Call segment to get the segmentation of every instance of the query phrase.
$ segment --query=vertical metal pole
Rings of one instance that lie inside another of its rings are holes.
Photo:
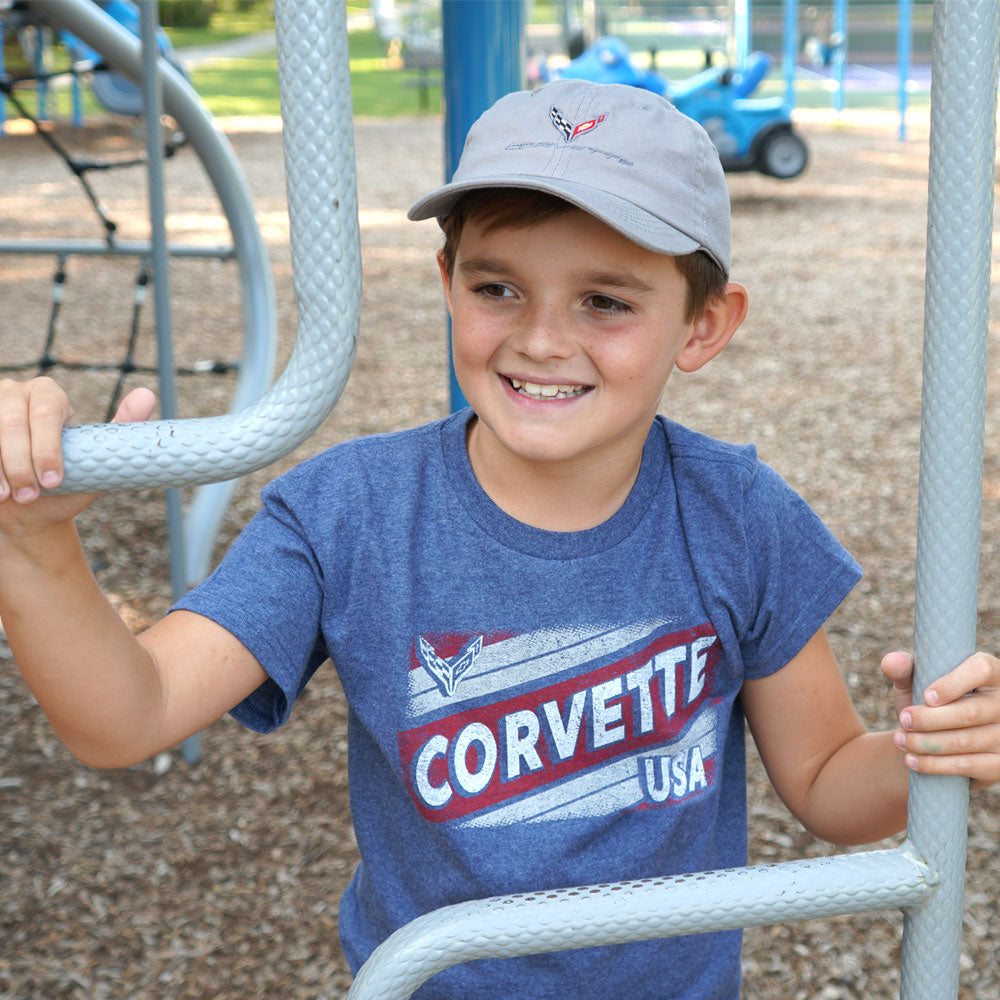
[[[468,130],[480,114],[506,93],[522,89],[525,81],[524,29],[526,20],[524,0],[442,0],[444,129],[445,133],[445,181],[450,180],[457,166]],[[450,381],[451,411],[463,408],[466,404],[451,368]]]
[[[568,45],[574,26],[575,19],[574,15],[573,0],[564,0],[556,5],[560,15],[563,41]]]
[[[0,136],[4,135],[6,130],[6,107],[7,101],[6,96],[0,94]],[[2,18],[0,18],[0,76],[5,72],[4,49],[2,42],[2,37],[3,27]]]
[[[934,680],[959,663],[975,647],[992,226],[998,58],[1000,26],[996,0],[938,0],[934,6],[928,226],[915,622],[916,698]],[[939,880],[928,902],[906,912],[900,989],[903,1000],[952,1000],[957,997],[964,902],[968,784],[966,779],[913,775],[910,785],[909,838]]]
[[[158,62],[157,31],[157,0],[140,0],[140,26],[144,69],[142,85],[146,126],[146,145],[157,351],[159,372],[160,409],[163,419],[173,419],[177,417],[172,336],[172,321],[169,292],[168,256],[166,230],[162,142],[160,127],[162,101]],[[167,490],[168,523],[170,543],[171,580],[175,598],[179,598],[186,590],[186,576],[183,565],[182,516],[179,490]]]
[[[83,121],[83,113],[82,90],[79,78],[74,72],[71,77],[71,92],[72,124],[77,128],[82,127]]]
[[[733,10],[733,34],[735,41],[735,51],[733,61],[736,66],[741,67],[745,66],[750,53],[751,22],[750,5],[750,0],[735,0]]]
[[[835,0],[834,5],[833,28],[833,36],[830,42],[836,46],[833,53],[834,78],[836,84],[834,92],[834,109],[839,113],[844,110],[845,102],[844,94],[845,90],[845,72],[848,42],[848,19],[847,0]]]
[[[41,78],[36,82],[37,115],[40,121],[48,121],[48,108],[47,101],[49,90],[48,81],[43,77],[46,71],[45,60],[45,35],[43,27],[35,27],[34,32],[34,44],[33,55],[34,71]]]
[[[899,125],[899,140],[906,140],[906,115],[908,107],[908,86],[910,70],[912,39],[912,0],[899,0],[899,7],[897,41],[897,56],[899,83],[898,102],[900,120]]]
[[[158,0],[140,0],[140,29],[143,64],[142,92],[146,129],[146,144],[156,335],[161,416],[165,419],[173,419],[177,416],[168,267],[162,141],[160,130],[162,99],[157,38],[158,16]],[[168,540],[172,592],[175,600],[185,593],[187,580],[183,539],[184,527],[182,496],[179,489],[166,489],[166,500]],[[182,744],[182,754],[190,763],[200,759],[197,737],[192,737]]]
[[[795,107],[795,81],[798,47],[798,7],[797,0],[783,0],[784,21],[783,32],[784,39],[783,52],[783,63],[786,92],[785,99],[790,106]]]

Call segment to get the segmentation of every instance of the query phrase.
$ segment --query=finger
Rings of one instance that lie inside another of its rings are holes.
[[[921,755],[938,756],[962,756],[993,753],[1000,750],[1000,722],[968,729],[955,729],[932,732],[917,732],[898,730],[894,733],[894,741],[897,747],[905,752]]]
[[[0,385],[0,458],[4,487],[3,498],[12,497],[18,502],[28,502],[38,496],[38,487],[31,455],[31,438],[28,420],[28,395],[26,385],[6,380]]]
[[[18,458],[18,452],[23,453],[25,449],[25,436],[0,407],[0,501],[5,501],[13,495],[15,488],[12,484],[12,480],[17,482],[24,473],[24,460]]]
[[[930,684],[924,692],[924,702],[931,706],[945,705],[953,702],[978,689],[986,687],[1000,686],[1000,661],[988,654],[977,652],[965,660],[952,670]]]
[[[976,788],[984,788],[996,784],[1000,779],[1000,754],[987,753],[964,755],[924,755],[907,753],[905,759],[906,765],[910,770],[921,774],[959,776],[972,780]]]
[[[899,714],[900,725],[905,731],[931,733],[974,728],[1000,723],[1000,689],[986,687],[948,704],[935,707],[913,705],[905,707]]]
[[[900,651],[895,651],[884,656],[881,662],[882,673],[893,684],[893,706],[897,716],[902,710],[911,705],[914,699],[912,688],[913,670],[913,659],[910,654]]]
[[[913,665],[913,657],[908,653],[901,651],[895,651],[885,655],[881,662],[881,668],[885,677],[892,682],[896,690],[910,690],[912,685]]]
[[[37,483],[43,488],[53,488],[61,482],[63,474],[62,449],[61,437],[63,428],[71,417],[69,400],[64,390],[50,378],[42,377],[27,384],[28,404],[28,429],[30,437],[31,458]]]
[[[142,421],[149,419],[156,405],[156,397],[149,389],[142,387],[133,390],[124,397],[115,414],[112,422],[119,423]]]

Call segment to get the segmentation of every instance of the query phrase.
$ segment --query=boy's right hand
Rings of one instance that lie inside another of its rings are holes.
[[[127,767],[170,747],[214,721],[259,687],[268,677],[251,652],[222,626],[193,612],[177,611],[137,637],[100,592],[71,519],[91,502],[93,495],[51,495],[45,489],[63,479],[61,432],[72,416],[67,395],[50,379],[42,378],[22,383],[0,380],[0,618],[15,662],[58,735],[81,761],[95,767]],[[136,389],[121,402],[115,422],[143,420],[150,416],[156,399],[148,390]]]
[[[43,491],[58,486],[63,477],[61,442],[63,428],[71,423],[73,415],[68,397],[61,387],[51,379],[43,376],[24,382],[0,379],[0,532],[30,527],[40,528],[72,519],[94,500],[95,494],[79,494],[60,496],[46,496]],[[140,388],[129,393],[119,406],[113,422],[127,422],[149,419],[155,405],[155,396],[147,389]]]

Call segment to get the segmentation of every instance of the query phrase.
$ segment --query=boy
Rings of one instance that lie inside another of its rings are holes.
[[[342,942],[354,970],[391,931],[430,909],[473,897],[742,865],[746,857],[744,715],[777,791],[806,828],[835,843],[881,840],[905,825],[907,769],[966,775],[984,786],[1000,779],[1000,661],[978,653],[923,693],[927,706],[911,706],[909,657],[892,653],[882,664],[894,687],[900,730],[867,734],[851,705],[822,626],[858,578],[858,567],[799,498],[747,448],[714,442],[656,414],[672,368],[693,373],[722,351],[746,314],[747,292],[729,279],[729,207],[725,179],[706,133],[660,98],[632,88],[565,81],[502,99],[472,128],[455,180],[414,205],[412,218],[441,218],[446,237],[438,262],[453,326],[454,368],[471,409],[426,427],[347,443],[305,463],[264,490],[264,506],[211,577],[142,637],[133,638],[102,599],[82,558],[71,521],[90,498],[40,496],[60,479],[59,430],[70,414],[66,397],[47,380],[0,384],[0,612],[21,670],[63,740],[85,763],[110,767],[132,764],[196,731],[226,711],[261,732],[282,724],[310,676],[328,656],[337,667],[350,707],[351,806],[362,861],[340,909]],[[422,1000],[596,996],[640,1000],[736,998],[741,984],[738,932],[457,966],[433,978],[415,995]],[[139,390],[124,402],[120,419],[144,419],[152,410],[152,396]]]

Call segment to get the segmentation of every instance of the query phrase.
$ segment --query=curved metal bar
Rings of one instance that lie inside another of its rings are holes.
[[[912,905],[927,897],[931,886],[926,866],[904,845],[898,849],[621,883],[530,893],[455,904],[417,918],[390,936],[366,961],[348,994],[348,1000],[407,1000],[419,986],[441,970],[471,959],[501,958],[664,937]]]
[[[357,337],[361,277],[345,11],[343,4],[287,0],[276,5],[279,75],[283,106],[285,159],[299,329],[295,347],[284,373],[265,396],[226,416],[124,425],[91,425],[64,432],[66,474],[60,492],[203,484],[229,480],[269,464],[304,440],[327,417],[347,381]],[[239,169],[233,155],[202,154],[205,149],[228,149],[228,143],[180,73],[161,60],[165,107],[198,150],[230,221],[238,254],[263,253]],[[135,80],[142,75],[139,41],[121,27],[104,25],[94,5],[73,0],[31,0],[49,22],[64,27],[88,43],[99,39],[102,53],[114,68]],[[244,282],[244,297],[273,295],[269,287]]]

